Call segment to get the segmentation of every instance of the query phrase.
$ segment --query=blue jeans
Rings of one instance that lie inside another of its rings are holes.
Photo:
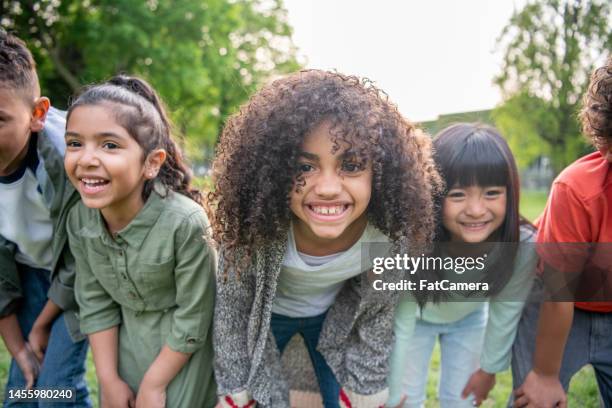
[[[41,402],[19,402],[15,400],[8,401],[8,389],[24,389],[26,382],[20,369],[15,360],[11,361],[5,395],[4,407],[28,408],[47,407],[92,407],[85,379],[86,363],[86,358],[88,346],[87,340],[73,342],[64,321],[64,317],[62,313],[52,324],[49,341],[39,375],[35,384],[35,388],[61,388],[70,387],[74,388],[75,401],[61,403]],[[47,301],[47,294],[50,284],[48,271],[19,264],[19,269],[22,288],[24,297],[17,313],[18,323],[26,339],[34,323]]]
[[[559,379],[563,387],[567,392],[571,378],[583,367],[590,363],[593,367],[601,396],[606,408],[612,408],[612,313],[591,312],[575,308],[572,324],[565,347],[559,375]],[[519,388],[532,367],[533,356],[538,325],[540,302],[531,302],[526,305],[519,323],[517,335],[513,345],[512,358],[513,389]],[[533,292],[542,291],[542,285],[540,281],[536,281]],[[509,403],[509,406],[512,402],[512,394]],[[536,295],[534,299],[542,298]]]
[[[431,323],[423,320],[417,319],[406,357],[404,378],[402,384],[402,388],[407,397],[403,407],[408,408],[423,407],[426,399],[426,388],[428,377],[429,364],[436,340],[439,338],[441,355],[441,373],[439,383],[439,396],[440,406],[444,408],[472,407],[472,395],[465,400],[461,398],[461,393],[472,373],[479,368],[482,348],[487,319],[487,304],[483,303],[478,309],[465,317],[455,322],[444,324]]]
[[[316,350],[322,326],[326,316],[326,313],[314,317],[298,318],[293,318],[280,315],[273,313],[271,319],[271,327],[278,349],[282,353],[288,343],[293,336],[298,332],[303,338],[306,346],[316,375],[325,408],[339,408],[339,399],[340,387],[331,369],[326,362],[323,356]]]

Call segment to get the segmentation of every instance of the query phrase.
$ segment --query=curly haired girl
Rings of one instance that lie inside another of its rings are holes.
[[[367,283],[369,267],[362,266],[359,258],[362,242],[390,242],[395,250],[416,254],[431,241],[433,229],[433,195],[440,181],[432,162],[429,140],[404,119],[383,93],[368,81],[353,76],[308,69],[277,80],[254,95],[227,123],[222,134],[213,168],[215,189],[209,196],[209,204],[213,210],[213,235],[221,250],[214,321],[215,371],[222,407],[251,407],[256,403],[264,407],[289,407],[287,383],[282,379],[279,355],[295,332],[302,335],[312,361],[326,407],[346,406],[375,407],[383,405],[387,397],[387,362],[392,343],[393,313],[398,296],[377,296]]]

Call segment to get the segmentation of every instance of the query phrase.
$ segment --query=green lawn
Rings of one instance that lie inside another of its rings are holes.
[[[531,221],[534,221],[541,213],[546,203],[547,197],[547,193],[538,191],[523,191],[521,195],[520,208],[520,213],[525,217]]]
[[[570,386],[569,398],[570,402],[569,406],[591,408],[599,407],[598,400],[597,387],[591,367],[584,367],[574,378]],[[524,191],[521,198],[521,214],[533,221],[541,212],[546,202],[547,193]],[[511,376],[509,371],[497,376],[497,384],[490,396],[483,406],[488,407],[503,407],[511,390]],[[428,398],[427,407],[437,407],[437,388],[440,366],[439,351],[436,347],[431,362],[427,393]],[[1,403],[4,394],[3,390],[7,375],[9,362],[9,357],[4,345],[0,343],[0,399]],[[88,362],[88,370],[87,377],[93,396],[94,403],[97,408],[97,384],[90,354]]]
[[[588,365],[573,377],[568,395],[569,401],[569,407],[595,408],[599,407],[597,386],[592,368]],[[504,408],[512,388],[512,378],[509,370],[496,376],[496,385],[485,402],[480,406],[487,407]],[[440,356],[438,344],[436,345],[431,360],[427,390],[427,397],[426,408],[432,408],[438,407],[437,391],[440,372]]]

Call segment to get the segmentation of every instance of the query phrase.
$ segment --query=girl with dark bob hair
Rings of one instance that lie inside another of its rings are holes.
[[[467,256],[480,260],[482,266],[474,269],[460,269],[459,263],[438,268],[435,272],[437,281],[447,280],[454,283],[473,283],[474,289],[452,291],[442,290],[429,292],[427,304],[421,304],[418,313],[412,297],[408,294],[401,299],[395,318],[396,342],[391,359],[390,390],[389,406],[420,407],[424,404],[429,362],[435,343],[439,338],[441,354],[441,371],[439,398],[441,407],[462,407],[479,406],[495,384],[495,374],[508,369],[513,342],[526,296],[532,285],[537,257],[534,246],[526,243],[535,241],[535,229],[519,215],[519,178],[514,158],[506,142],[496,129],[486,125],[462,123],[450,126],[440,132],[434,140],[434,159],[446,186],[444,194],[439,197],[434,256],[440,259],[463,259]],[[406,403],[400,403],[404,394]]]
[[[378,407],[386,402],[388,358],[391,348],[393,314],[398,295],[381,296],[367,283],[369,266],[361,266],[360,254],[362,243],[390,242],[395,251],[419,255],[432,239],[434,231],[434,196],[440,182],[432,161],[429,139],[402,117],[386,95],[366,80],[327,71],[307,70],[281,78],[260,90],[228,121],[222,133],[214,165],[214,191],[208,196],[213,220],[213,235],[220,248],[220,255],[214,323],[215,371],[222,406],[289,407],[289,389],[281,374],[280,354],[293,334],[301,333],[314,366],[325,407],[351,406]]]

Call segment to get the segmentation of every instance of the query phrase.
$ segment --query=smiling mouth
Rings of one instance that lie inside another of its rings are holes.
[[[349,208],[348,204],[344,204],[342,205],[327,206],[315,205],[308,205],[308,208],[314,213],[318,215],[329,216],[335,216],[340,215],[345,212]]]
[[[488,224],[491,221],[482,221],[484,222],[470,223],[464,223],[466,222],[459,223],[463,226],[470,229],[476,229],[481,228]]]
[[[103,190],[111,182],[108,180],[97,178],[81,178],[80,181],[82,189],[81,190],[85,193],[90,194],[94,194]]]

